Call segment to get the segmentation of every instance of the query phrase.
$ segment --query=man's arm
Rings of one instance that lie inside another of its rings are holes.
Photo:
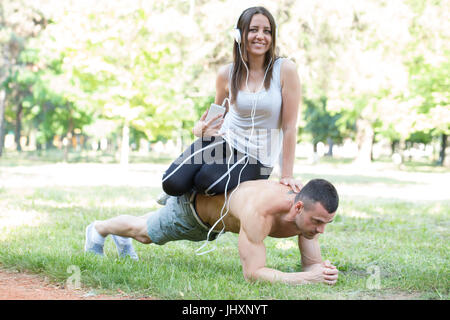
[[[321,255],[320,246],[318,240],[318,234],[312,239],[308,239],[300,235],[298,237],[298,244],[301,256],[302,271],[306,271],[312,266],[318,264],[322,264],[323,262]]]
[[[298,243],[301,255],[302,271],[309,272],[316,270],[323,270],[323,282],[327,283],[332,285],[336,283],[338,276],[338,269],[327,260],[323,262],[321,254],[320,247],[318,240],[319,235],[317,235],[312,239],[308,239],[300,235],[298,237]]]
[[[291,284],[302,284],[309,283],[309,274],[306,272],[286,273],[278,270],[265,267],[266,261],[266,249],[263,240],[265,237],[261,239],[254,239],[250,240],[245,229],[241,227],[238,239],[238,245],[240,257],[243,269],[244,278],[248,281],[262,280],[272,282],[279,282]]]
[[[248,281],[260,280],[272,282],[280,282],[290,284],[304,284],[322,282],[330,284],[334,284],[337,279],[337,269],[333,270],[321,264],[314,264],[308,271],[288,273],[266,267],[266,250],[263,241],[270,231],[270,225],[262,223],[257,225],[263,226],[260,228],[250,228],[250,233],[245,229],[242,223],[238,239],[238,247],[243,270],[244,278]]]

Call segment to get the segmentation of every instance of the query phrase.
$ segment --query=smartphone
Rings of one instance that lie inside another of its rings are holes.
[[[223,116],[226,110],[225,107],[212,103],[209,110],[208,109],[208,113],[205,119],[206,122],[220,114]],[[220,118],[215,121],[211,124],[213,125],[217,124],[221,119]]]

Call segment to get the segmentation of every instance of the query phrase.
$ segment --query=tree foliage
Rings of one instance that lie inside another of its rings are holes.
[[[55,136],[71,136],[75,130],[96,139],[109,134],[117,136],[130,131],[135,139],[144,137],[150,141],[174,139],[178,136],[189,137],[193,124],[214,99],[216,74],[219,66],[232,61],[232,41],[229,34],[242,10],[252,5],[252,1],[189,0],[143,2],[139,0],[96,1],[60,0],[5,0],[0,3],[1,16],[0,43],[3,53],[0,64],[0,138],[6,124],[15,127],[19,137],[35,130],[40,144],[48,143]],[[274,15],[279,27],[278,38],[279,54],[295,61],[301,78],[304,100],[300,115],[300,129],[310,133],[313,143],[331,138],[337,143],[344,137],[352,137],[360,144],[360,159],[370,161],[371,145],[378,135],[393,141],[404,141],[423,137],[419,141],[430,141],[435,137],[449,134],[450,12],[449,0],[344,1],[282,0],[262,2]],[[128,137],[121,135],[125,146]]]

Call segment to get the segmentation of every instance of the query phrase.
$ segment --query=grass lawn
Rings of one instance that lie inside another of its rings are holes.
[[[194,252],[202,243],[179,241],[160,246],[134,243],[140,262],[118,258],[112,239],[107,239],[105,246],[106,259],[83,253],[85,227],[94,220],[102,220],[121,214],[142,215],[159,207],[154,200],[160,191],[160,179],[168,163],[163,161],[131,163],[126,170],[113,163],[63,163],[24,157],[7,156],[0,159],[0,267],[29,271],[47,276],[52,281],[63,284],[72,275],[68,271],[72,265],[81,271],[81,285],[101,293],[111,293],[120,290],[135,297],[150,296],[165,299],[448,299],[450,272],[449,236],[450,216],[450,170],[417,164],[397,168],[386,162],[377,162],[368,168],[357,168],[347,161],[328,160],[312,165],[301,159],[296,159],[295,174],[304,182],[317,177],[328,179],[337,187],[341,200],[335,221],[327,227],[320,239],[322,256],[337,266],[340,271],[338,283],[332,287],[323,284],[294,286],[281,284],[247,283],[243,278],[237,247],[237,235],[228,233],[221,238],[215,251],[198,257]],[[267,249],[267,266],[286,272],[302,271],[295,238],[277,239],[268,238],[265,242]]]

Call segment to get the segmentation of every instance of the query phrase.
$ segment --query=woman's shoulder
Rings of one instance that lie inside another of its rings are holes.
[[[226,75],[228,78],[228,76],[231,71],[232,66],[233,68],[233,63],[229,63],[224,65],[223,65],[219,67],[218,72],[218,74],[222,75]]]
[[[220,66],[217,73],[217,77],[223,80],[228,80],[231,72],[231,70],[233,63],[231,63],[224,65]]]
[[[295,62],[290,58],[282,57],[278,57],[276,61],[281,64],[281,69],[293,70],[297,70],[297,67]]]
[[[296,63],[291,59],[289,58],[282,58],[280,70],[281,80],[288,78],[287,79],[298,76],[298,72]]]

